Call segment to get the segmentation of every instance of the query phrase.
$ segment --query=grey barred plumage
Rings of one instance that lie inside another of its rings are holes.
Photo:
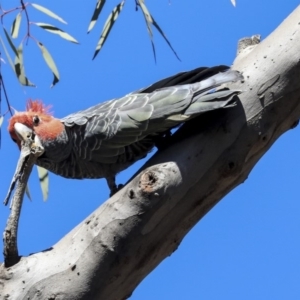
[[[241,80],[242,76],[239,72],[229,69],[225,66],[219,66],[212,68],[200,68],[187,72],[183,72],[160,81],[148,87],[129,94],[119,99],[114,99],[67,116],[59,121],[65,126],[53,140],[44,136],[39,136],[38,126],[42,126],[43,122],[33,128],[45,150],[44,154],[37,159],[37,164],[59,175],[69,178],[106,178],[112,193],[116,192],[115,175],[146,155],[155,145],[156,138],[163,135],[171,129],[190,119],[212,110],[231,107],[235,105],[234,96],[241,92],[236,90],[213,90],[224,83]]]

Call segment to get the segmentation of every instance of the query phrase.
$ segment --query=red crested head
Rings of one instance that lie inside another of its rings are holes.
[[[49,111],[51,106],[45,106],[42,101],[38,100],[33,100],[29,99],[27,103],[25,112],[16,112],[14,116],[13,115],[9,121],[8,130],[10,134],[12,139],[17,143],[20,149],[21,144],[21,140],[15,129],[15,124],[19,123],[24,125],[33,131],[33,133],[39,137],[41,141],[46,140],[51,140],[56,138],[64,129],[64,125],[57,119],[53,117]]]
[[[43,102],[40,100],[33,100],[29,99],[26,104],[26,111],[29,112],[38,113],[47,115],[51,115],[50,110],[51,106],[45,106]]]

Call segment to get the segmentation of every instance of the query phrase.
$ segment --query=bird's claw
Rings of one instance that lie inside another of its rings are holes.
[[[111,197],[116,193],[121,190],[124,186],[124,184],[118,184],[120,185],[116,186],[112,189],[111,188],[110,197]]]

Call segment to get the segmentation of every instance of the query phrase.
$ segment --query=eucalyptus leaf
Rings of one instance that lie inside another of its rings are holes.
[[[181,61],[179,57],[169,41],[166,36],[161,29],[157,23],[152,16],[153,24],[153,25],[159,32],[165,40],[178,60]]]
[[[0,41],[6,55],[10,65],[14,72],[15,72],[15,68],[12,60],[3,41],[0,35]]]
[[[27,183],[25,190],[25,192],[30,201],[32,201],[31,195],[30,192],[29,186]]]
[[[96,57],[100,50],[103,46],[114,24],[121,12],[123,8],[125,1],[123,1],[117,5],[112,11],[108,17],[104,25],[100,38],[96,47],[96,50],[94,54],[93,59]]]
[[[148,31],[151,38],[153,37],[153,35],[151,25],[153,23],[151,15],[149,11],[144,3],[144,1],[142,0],[137,0],[139,5],[140,6],[144,16],[146,22],[147,28]]]
[[[4,30],[5,35],[8,42],[11,48],[15,54],[17,57],[18,55],[18,54],[17,50],[10,37],[5,28],[3,28]]]
[[[102,10],[106,1],[107,0],[98,0],[92,17],[88,28],[88,33],[92,30],[95,25]]]
[[[43,23],[37,22],[39,23],[32,23],[47,31],[51,33],[59,35],[62,38],[66,40],[74,43],[79,44],[79,42],[73,37],[69,34],[62,30],[50,24]]]
[[[14,37],[14,39],[18,37],[19,30],[21,21],[21,13],[18,13],[14,21],[13,22],[11,30],[11,35],[13,39]]]
[[[40,42],[37,42],[37,44],[41,51],[44,59],[46,63],[52,72],[54,76],[54,78],[51,87],[53,87],[58,81],[59,83],[59,73],[55,63],[51,55],[44,45]]]
[[[28,79],[25,74],[25,70],[23,60],[23,44],[21,43],[17,50],[18,54],[19,55],[15,57],[15,62],[14,67],[16,75],[20,83],[25,86],[30,86],[34,87],[35,85],[31,82]]]
[[[48,197],[49,189],[49,174],[47,170],[41,167],[37,166],[38,175],[40,183],[43,196],[43,200],[46,201]]]
[[[152,22],[151,14],[150,13],[145,5],[143,0],[137,0],[139,5],[140,6],[145,19],[146,24],[148,33],[150,38],[152,48],[155,62],[156,62],[156,54],[155,45],[153,39],[153,34],[151,26]]]
[[[164,33],[161,29],[160,27],[154,19],[153,17],[146,6],[144,0],[137,0],[137,2],[141,9],[144,16],[147,28],[151,42],[154,56],[155,62],[156,60],[156,55],[155,46],[153,40],[153,34],[151,26],[153,25],[158,31],[167,43],[170,48],[179,61],[180,61],[180,59],[176,52],[169,41]]]
[[[65,24],[67,24],[67,22],[47,8],[40,5],[39,4],[31,3],[32,6],[36,9],[40,11],[57,20]]]

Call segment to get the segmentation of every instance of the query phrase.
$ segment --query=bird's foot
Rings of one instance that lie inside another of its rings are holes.
[[[111,188],[110,197],[111,197],[116,193],[121,190],[124,186],[124,184],[119,184],[118,186],[114,185],[116,186],[112,189]]]

